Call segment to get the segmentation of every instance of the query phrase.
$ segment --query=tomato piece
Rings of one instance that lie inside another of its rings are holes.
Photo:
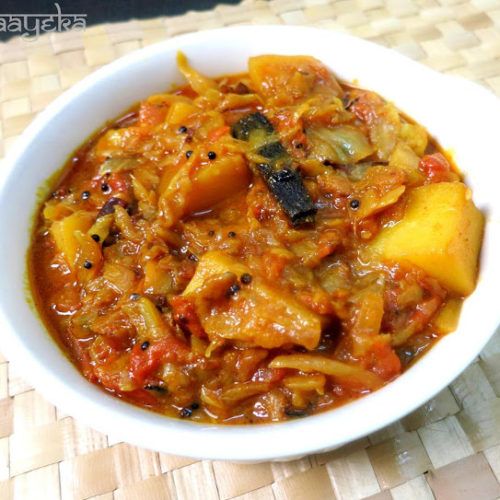
[[[129,366],[129,371],[134,381],[142,384],[146,378],[153,374],[163,363],[170,362],[186,362],[190,352],[189,346],[179,339],[173,336],[169,336],[157,342],[153,343],[143,350],[141,344],[137,344],[132,348]]]
[[[449,174],[451,170],[451,166],[445,157],[440,153],[436,153],[431,155],[427,155],[422,158],[419,163],[419,168],[426,177],[432,182],[441,182],[449,180]]]
[[[303,290],[296,294],[299,301],[312,311],[318,314],[329,314],[333,313],[333,308],[331,303],[330,298],[326,292],[322,292],[318,290],[315,291],[311,290]]]
[[[192,89],[190,85],[184,85],[186,86],[180,88],[173,92],[174,95],[178,95],[186,97],[192,99],[198,97],[198,94]]]
[[[139,115],[139,124],[142,126],[155,126],[161,123],[165,120],[166,113],[168,108],[164,105],[153,104],[148,102],[142,102],[140,106]]]
[[[371,370],[380,377],[385,380],[390,380],[400,374],[402,369],[401,362],[399,358],[389,344],[384,342],[378,342],[373,345],[371,352]]]
[[[71,353],[73,358],[77,363],[85,378],[94,384],[97,380],[97,377],[94,371],[94,368],[92,364],[87,350],[84,346],[82,342],[77,339],[70,334],[67,334],[65,340],[67,346]]]
[[[129,368],[132,377],[136,382],[141,383],[150,375],[160,367],[162,360],[162,354],[163,354],[156,344],[149,347],[146,351],[142,351],[141,346],[137,343],[132,350],[130,359]]]
[[[269,281],[274,281],[278,280],[281,276],[284,270],[290,259],[290,257],[285,255],[281,255],[273,253],[265,253],[263,256],[263,267],[267,270]]]
[[[372,101],[368,95],[364,94],[353,103],[349,110],[354,113],[357,118],[363,121],[368,125],[374,122],[376,118],[376,114],[374,109],[374,105]]]
[[[207,335],[203,328],[197,315],[194,303],[190,298],[182,296],[175,296],[170,301],[174,316],[175,321],[183,328],[187,329],[190,333],[202,339],[206,339]]]
[[[231,128],[227,125],[225,125],[214,129],[208,134],[208,138],[207,138],[209,142],[215,142],[223,136],[229,134]]]
[[[418,304],[415,310],[410,317],[408,323],[412,325],[415,331],[420,331],[425,325],[432,317],[436,312],[442,303],[443,299],[438,296],[434,296]]]

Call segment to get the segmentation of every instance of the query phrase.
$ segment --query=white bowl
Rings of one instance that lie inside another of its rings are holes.
[[[0,192],[0,234],[4,234],[0,252],[0,274],[2,278],[0,293],[1,350],[22,369],[22,375],[52,402],[88,425],[139,446],[184,456],[241,461],[284,459],[334,448],[374,431],[400,418],[428,400],[452,381],[478,354],[500,322],[498,303],[500,270],[500,222],[499,169],[497,164],[499,101],[485,89],[465,81],[439,74],[392,51],[340,33],[304,27],[252,26],[201,32],[177,37],[130,54],[90,75],[54,101],[25,131],[7,162]],[[475,202],[487,214],[486,235],[482,251],[479,282],[476,291],[466,300],[457,331],[445,337],[414,366],[395,381],[375,393],[337,409],[303,419],[285,423],[250,426],[224,426],[204,425],[167,418],[133,406],[106,394],[85,380],[61,352],[47,333],[30,302],[26,282],[26,254],[40,187],[48,177],[62,165],[70,153],[107,120],[117,116],[138,100],[182,81],[176,68],[175,57],[178,50],[183,50],[197,69],[212,76],[245,71],[248,56],[264,53],[307,54],[317,57],[343,79],[380,93],[427,128],[445,148],[451,150],[473,191]]]

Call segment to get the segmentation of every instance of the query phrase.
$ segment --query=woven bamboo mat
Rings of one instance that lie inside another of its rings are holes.
[[[245,465],[185,459],[136,448],[87,428],[55,408],[30,387],[0,354],[0,498],[21,500],[96,499],[104,500],[161,499],[197,500],[230,499],[248,500],[281,499],[373,498],[378,500],[423,499],[500,499],[500,332],[470,367],[453,384],[420,409],[395,424],[336,451],[291,462]],[[56,96],[96,68],[128,52],[174,35],[205,28],[254,23],[311,24],[348,32],[391,47],[441,71],[463,75],[491,88],[500,95],[500,0],[342,0],[245,0],[240,6],[220,6],[211,11],[147,20],[97,26],[83,32],[45,35],[31,44],[16,38],[0,46],[0,155],[4,154],[33,117]]]

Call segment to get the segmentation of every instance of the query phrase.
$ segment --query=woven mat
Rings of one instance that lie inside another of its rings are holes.
[[[186,459],[136,448],[86,428],[48,403],[24,381],[13,366],[0,356],[0,499],[69,499],[132,500],[173,499],[186,500],[237,499],[241,500],[357,498],[388,499],[500,499],[500,332],[470,367],[453,384],[420,409],[395,424],[336,451],[291,462],[244,465]],[[16,38],[0,46],[0,155],[4,154],[33,117],[64,90],[100,66],[132,50],[184,32],[236,24],[261,23],[311,24],[348,32],[391,47],[441,71],[463,75],[491,88],[500,95],[500,0],[356,0],[245,0],[240,6],[220,6],[210,11],[157,19],[96,26],[83,32],[45,35],[31,44]]]

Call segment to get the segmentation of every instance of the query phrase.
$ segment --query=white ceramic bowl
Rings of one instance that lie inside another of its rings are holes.
[[[340,33],[304,27],[252,26],[208,31],[177,37],[128,55],[90,75],[54,101],[25,131],[7,162],[0,192],[0,232],[3,236],[0,248],[0,292],[1,350],[20,367],[23,376],[51,401],[73,416],[95,428],[137,445],[165,452],[194,457],[248,461],[290,458],[336,447],[374,431],[400,418],[428,400],[453,380],[478,354],[500,322],[500,308],[498,304],[500,269],[500,209],[497,124],[500,116],[500,102],[487,91],[471,83],[439,74],[392,51]],[[473,190],[475,202],[487,215],[486,235],[482,251],[479,283],[473,295],[466,300],[457,331],[441,340],[428,354],[394,382],[373,394],[335,410],[287,423],[252,426],[212,426],[171,419],[137,408],[106,394],[85,380],[65,357],[47,333],[27,297],[26,274],[26,255],[39,188],[47,178],[63,164],[70,153],[107,120],[117,116],[138,100],[182,81],[176,68],[175,57],[179,49],[184,51],[197,69],[212,76],[245,71],[248,56],[265,53],[308,54],[317,57],[343,79],[380,93],[427,128],[454,156]]]

